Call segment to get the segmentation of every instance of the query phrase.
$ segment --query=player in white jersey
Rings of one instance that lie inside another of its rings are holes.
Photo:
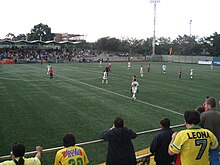
[[[193,68],[191,68],[190,71],[190,79],[193,79]]]
[[[49,63],[47,66],[47,73],[48,75],[51,67],[51,66]]]
[[[131,66],[131,62],[128,62],[128,70],[130,70]]]
[[[138,90],[139,83],[135,80],[137,79],[134,79],[131,84],[132,92],[132,99],[136,100],[136,94]]]
[[[167,68],[165,63],[164,65],[163,63],[162,69],[164,74],[166,74],[166,68]]]
[[[99,59],[99,67],[102,67],[102,59]]]
[[[104,83],[108,84],[108,75],[106,70],[103,71],[102,83],[106,82]]]
[[[144,73],[144,69],[142,65],[141,64],[140,71],[140,76],[143,77]]]

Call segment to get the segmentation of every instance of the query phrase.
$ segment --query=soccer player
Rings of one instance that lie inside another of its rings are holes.
[[[179,79],[181,79],[182,75],[182,68],[180,66],[179,73]]]
[[[143,77],[144,73],[144,69],[142,65],[141,64],[140,71],[140,76]]]
[[[54,165],[79,165],[77,164],[83,165],[87,165],[89,162],[88,158],[84,149],[80,147],[75,145],[75,136],[71,133],[67,133],[63,138],[63,144],[64,148],[59,150],[56,154],[55,158]]]
[[[104,70],[103,73],[102,79],[102,83],[106,82],[104,83],[108,84],[108,75],[106,70]]]
[[[133,82],[135,78],[137,81],[136,75],[133,75],[132,78],[132,82]]]
[[[151,67],[149,62],[148,67],[148,72],[150,72],[150,67]]]
[[[108,70],[109,72],[108,67],[106,67],[105,70],[107,74],[108,77]],[[103,70],[103,72],[104,72],[104,71]]]
[[[112,71],[111,70],[111,63],[108,63],[107,68],[108,68],[108,72]]]
[[[135,78],[137,82],[137,80],[136,75],[133,75],[132,77],[131,84],[134,80]],[[132,86],[131,88],[131,94],[132,92]],[[139,90],[136,91],[139,92]]]
[[[51,66],[49,63],[47,66],[47,74],[49,74],[49,69],[50,71]]]
[[[102,59],[99,59],[99,67],[102,67]]]
[[[53,71],[52,66],[49,71],[50,79],[54,78],[53,77]]]
[[[131,62],[128,62],[128,70],[132,69],[131,68]]]
[[[211,68],[212,70],[214,66],[213,62],[214,63],[213,59],[210,66],[211,66]]]
[[[163,64],[162,69],[164,74],[166,74],[166,68],[167,70],[166,64]]]
[[[191,68],[190,71],[190,79],[193,79],[193,68]]]
[[[218,144],[218,141],[216,137],[210,130],[201,128],[199,125],[200,121],[200,114],[196,111],[194,110],[184,111],[184,118],[186,126],[187,129],[179,132],[178,133],[176,132],[172,135],[172,139],[169,146],[168,153],[171,155],[177,154],[181,153],[180,154],[181,165],[208,165],[210,164],[209,157],[209,150],[217,148]]]
[[[136,100],[136,94],[138,90],[138,88],[139,84],[136,80],[135,78],[131,84],[132,94],[132,99]]]

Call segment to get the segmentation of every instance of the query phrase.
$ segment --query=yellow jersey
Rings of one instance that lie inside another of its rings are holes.
[[[56,154],[54,165],[85,165],[89,163],[88,157],[87,157],[86,153],[83,148],[76,146],[69,146],[71,147],[64,148],[58,151]]]
[[[24,165],[41,165],[41,164],[40,160],[36,157],[32,158],[24,158],[23,156],[24,161]],[[5,161],[1,163],[0,164],[1,165],[15,165],[15,162],[12,160],[8,161]],[[14,158],[18,161],[19,158]]]
[[[210,131],[206,129],[204,129],[199,126],[193,126],[192,128],[180,131],[176,136],[172,144],[169,145],[169,150],[175,154],[180,154],[181,165],[210,165],[209,158],[209,149],[214,149],[218,146],[218,142],[217,139],[214,134]]]

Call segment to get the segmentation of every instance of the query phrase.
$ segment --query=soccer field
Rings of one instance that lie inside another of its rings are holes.
[[[68,132],[73,132],[76,137],[76,142],[79,143],[99,139],[100,134],[105,130],[111,127],[115,117],[120,116],[124,118],[126,126],[137,132],[152,129],[159,128],[159,122],[161,118],[166,117],[171,118],[171,124],[175,125],[184,123],[182,113],[188,109],[194,109],[203,102],[206,96],[212,96],[220,101],[220,67],[217,66],[211,71],[210,66],[193,64],[166,63],[167,67],[167,73],[163,75],[162,68],[162,63],[151,63],[151,70],[149,74],[147,71],[147,63],[133,63],[130,71],[127,67],[127,63],[111,63],[112,68],[109,74],[109,84],[102,84],[101,82],[103,69],[108,65],[104,62],[100,68],[98,63],[90,63],[52,64],[54,71],[54,77],[51,81],[47,73],[47,66],[38,64],[0,65],[0,128],[1,133],[0,140],[0,156],[7,155],[10,153],[11,145],[16,141],[23,141],[26,145],[26,151],[33,151],[37,145],[41,145],[44,149],[61,146],[63,135]],[[96,164],[105,161],[107,147],[107,143],[99,143],[83,146],[87,153],[91,164]],[[153,134],[148,134],[139,136],[134,141],[135,151],[148,147],[152,138]],[[140,85],[136,100],[131,100],[130,86],[133,75],[135,74]],[[49,153],[43,153],[42,160],[42,165],[49,165],[53,164],[56,151]],[[139,74],[139,69],[142,64],[144,67],[144,76],[142,79]],[[178,78],[178,70],[181,65],[183,72],[182,80]],[[192,66],[194,70],[194,76],[192,80],[190,79],[189,72]],[[219,111],[219,104],[217,108]]]

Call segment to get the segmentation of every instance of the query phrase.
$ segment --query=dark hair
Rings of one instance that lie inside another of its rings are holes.
[[[121,117],[117,117],[114,122],[114,125],[116,128],[120,127],[124,127],[124,122],[122,118]]]
[[[208,97],[210,96],[206,96],[206,99],[210,98]]]
[[[64,135],[63,140],[63,146],[65,147],[74,146],[75,144],[75,138],[73,134],[71,133],[67,133],[69,134]]]
[[[170,126],[170,122],[169,118],[163,118],[160,122],[161,126],[164,128],[169,128]]]
[[[184,118],[186,123],[189,124],[193,124],[198,125],[200,122],[200,116],[199,112],[198,112],[194,110],[188,110],[184,112]]]
[[[23,157],[25,153],[25,145],[24,144],[20,142],[17,142],[13,144],[12,147],[12,152],[15,157],[20,157],[18,161],[15,161],[17,165],[24,165],[24,161]]]
[[[209,105],[213,108],[217,107],[216,106],[216,101],[213,97],[209,97],[211,98],[208,98],[206,102],[207,104],[208,105]]]
[[[204,112],[205,110],[204,106],[199,106],[196,108],[196,112],[197,110],[200,114]]]

